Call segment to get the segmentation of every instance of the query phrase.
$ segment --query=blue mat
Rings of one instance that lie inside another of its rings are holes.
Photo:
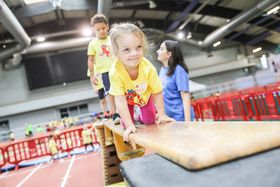
[[[19,163],[19,166],[20,168],[25,167],[37,165],[43,163],[49,162],[51,160],[51,156],[46,156],[44,157],[32,160],[22,161],[23,162]],[[59,159],[62,158],[64,158],[68,156],[68,153],[64,152],[66,153],[60,153],[59,155]],[[57,159],[57,157],[54,158]]]
[[[19,165],[20,168],[25,167],[37,165],[43,163],[50,161],[51,157],[49,156],[47,156],[45,157],[33,160],[28,160],[20,162]]]
[[[1,168],[1,172],[6,172],[7,171],[14,170],[15,169],[15,165],[11,164],[6,166],[5,166]]]
[[[86,152],[84,148],[84,147],[80,148],[77,148],[70,152],[71,155],[85,154]],[[94,148],[93,150],[91,146],[88,146],[87,148],[87,152],[92,152],[96,150],[98,150],[98,149],[95,144]]]

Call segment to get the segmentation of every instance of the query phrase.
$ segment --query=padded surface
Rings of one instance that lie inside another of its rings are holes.
[[[212,167],[201,170],[193,171],[183,168],[164,158],[156,154],[146,156],[122,162],[120,166],[121,171],[125,179],[126,179],[130,186],[137,187],[174,187],[172,186],[181,187],[226,187],[275,187],[280,186],[280,149],[273,150],[248,157],[242,159],[236,160]]]
[[[11,171],[9,170],[14,170],[16,166],[13,164],[8,164],[6,165],[5,165],[0,168],[1,170],[0,171],[2,172]]]
[[[50,161],[51,157],[49,156],[45,156],[45,157],[33,159],[31,160],[26,160],[19,163],[19,167],[21,168],[22,167],[26,167],[38,165],[42,163],[44,163]]]
[[[149,149],[180,165],[189,169],[199,169],[211,166],[228,161],[278,147],[280,146],[280,122],[262,122],[232,122],[224,121],[222,122],[176,122],[157,125],[142,125],[137,128],[137,133],[132,134],[129,136],[131,141],[139,145]],[[106,124],[106,126],[116,133],[122,135],[123,133],[123,127],[112,124]]]
[[[26,160],[19,163],[19,167],[26,167],[38,165],[42,163],[43,163],[47,162],[51,160],[51,156],[44,156],[46,157],[31,159],[33,160]],[[65,153],[59,153],[59,159],[64,158],[68,156],[68,153],[64,152]],[[57,158],[56,155],[55,158]]]

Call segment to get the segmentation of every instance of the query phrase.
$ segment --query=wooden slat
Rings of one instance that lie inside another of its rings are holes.
[[[172,123],[157,125],[142,125],[137,127],[137,133],[130,135],[130,139],[134,142],[159,154],[188,169],[200,169],[238,158],[246,156],[280,146],[280,122],[193,122],[185,123],[174,122]],[[121,135],[123,134],[123,128],[119,125],[117,126],[110,123],[105,125],[114,132]]]

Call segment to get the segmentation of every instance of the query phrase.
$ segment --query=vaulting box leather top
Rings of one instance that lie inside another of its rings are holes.
[[[187,122],[173,122],[171,123],[156,125],[143,125],[137,126],[137,133],[130,135],[130,140],[135,143],[152,150],[159,154],[184,167],[190,169],[200,169],[238,158],[280,146],[280,122]],[[122,135],[123,129],[120,125],[116,126],[110,123],[105,125],[116,133]]]

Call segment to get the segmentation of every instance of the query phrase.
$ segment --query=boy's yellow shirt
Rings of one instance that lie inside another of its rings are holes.
[[[110,69],[114,61],[114,57],[111,51],[110,52],[109,43],[110,39],[109,36],[105,39],[101,39],[95,38],[89,43],[88,48],[87,55],[90,56],[94,56],[95,58],[94,70],[98,73],[103,74],[101,73],[109,72]]]
[[[138,76],[136,80],[131,80],[130,76],[124,67],[121,61],[117,60],[114,63],[109,73],[111,85],[109,93],[115,96],[121,95],[125,95],[128,104],[132,105],[145,106],[149,99],[151,94],[159,93],[162,89],[162,85],[156,70],[154,66],[152,65],[150,61],[143,57],[139,65],[139,71]]]

